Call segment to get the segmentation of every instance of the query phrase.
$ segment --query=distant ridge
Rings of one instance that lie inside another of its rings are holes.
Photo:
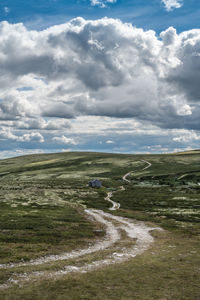
[[[185,151],[173,153],[174,155],[178,155],[191,154],[197,154],[195,153],[200,152],[200,149],[195,149],[191,150]]]

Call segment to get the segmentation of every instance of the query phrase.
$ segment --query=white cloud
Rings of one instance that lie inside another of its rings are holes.
[[[17,135],[10,129],[12,128],[6,127],[1,127],[0,130],[0,140],[7,140],[7,141],[11,140],[21,142],[37,142],[42,143],[44,142],[44,138],[41,133],[37,132],[26,133],[26,134],[21,135]]]
[[[61,128],[65,129],[70,128],[70,124],[68,120],[60,119],[45,120],[41,118],[23,118],[23,120],[15,121],[12,123],[15,128],[21,130],[33,130],[37,129],[43,131],[57,131]]]
[[[181,142],[185,143],[193,141],[197,141],[200,140],[200,135],[193,131],[187,131],[183,132],[180,136],[176,137],[173,138],[173,141],[177,142]]]
[[[115,142],[111,140],[107,140],[106,143],[107,144],[114,144]]]
[[[72,138],[67,138],[67,137],[63,135],[60,137],[54,137],[53,140],[54,141],[65,144],[77,145],[77,142]]]
[[[11,132],[11,128],[1,127],[0,130],[0,140],[6,140],[4,141],[9,140],[17,140],[18,137],[14,135],[12,131]]]
[[[183,3],[182,5],[182,0],[162,0],[162,2],[165,6],[165,8],[168,12],[178,8],[182,7]]]
[[[34,142],[32,141],[42,143],[44,142],[44,137],[38,132],[31,132],[33,133],[24,134],[23,136],[19,137],[17,137],[18,142],[19,141],[26,142],[31,142],[29,141]]]
[[[91,0],[91,5],[94,6],[98,6],[102,8],[104,8],[108,5],[106,4],[112,3],[110,4],[115,3],[118,1],[116,0]]]

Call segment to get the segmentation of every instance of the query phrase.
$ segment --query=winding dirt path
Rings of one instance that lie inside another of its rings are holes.
[[[55,271],[44,271],[24,273],[16,273],[4,284],[0,285],[0,289],[6,289],[16,284],[19,285],[34,279],[41,278],[57,278],[66,274],[74,272],[84,273],[104,266],[125,261],[142,253],[150,247],[154,240],[150,233],[153,229],[162,230],[159,228],[154,228],[147,226],[142,222],[136,222],[126,218],[113,215],[100,210],[92,209],[86,209],[85,214],[93,221],[100,223],[104,226],[106,233],[105,237],[87,248],[72,251],[68,253],[64,253],[60,255],[55,255],[45,256],[28,262],[24,262],[5,264],[0,264],[0,269],[8,269],[22,267],[36,266],[58,261],[63,261],[73,259],[77,259],[80,257],[105,250],[110,250],[111,254],[105,254],[103,259],[99,260],[95,260],[90,263],[83,263],[78,266],[74,266],[67,264],[61,270]],[[109,209],[113,211],[120,208],[120,204],[115,202],[111,198],[114,192],[108,192],[105,200],[110,202],[113,206]],[[124,247],[122,233],[123,231],[123,236],[125,235],[128,242],[128,246]],[[130,174],[130,172],[123,176],[123,181],[131,183],[127,178]],[[148,164],[143,170],[148,168],[152,165],[146,161],[142,161]],[[126,190],[122,185],[119,189]],[[117,242],[117,248],[115,247]]]
[[[130,183],[130,180],[127,179],[128,176],[130,176],[131,172],[129,172],[125,174],[122,179],[126,182]]]
[[[112,200],[111,199],[111,198],[113,194],[113,192],[109,192],[107,195],[106,199],[105,197],[104,199],[112,204],[112,207],[108,209],[112,211],[117,210],[120,208],[120,203],[115,202]]]
[[[141,170],[145,170],[152,166],[153,165],[149,162],[145,160],[141,160],[141,161],[146,163],[148,165]]]

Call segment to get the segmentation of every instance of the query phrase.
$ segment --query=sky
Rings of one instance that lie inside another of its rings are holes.
[[[200,31],[199,26],[200,2],[195,0],[47,0],[0,0],[0,159],[26,154],[71,151],[91,151],[125,153],[166,153],[200,148]]]

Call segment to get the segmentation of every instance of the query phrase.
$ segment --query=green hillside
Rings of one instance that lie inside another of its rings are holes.
[[[154,226],[159,226],[166,230],[162,233],[154,232],[155,242],[151,249],[127,263],[105,267],[97,271],[84,274],[76,274],[68,275],[55,281],[43,280],[28,283],[21,288],[11,288],[0,291],[1,299],[123,299],[198,299],[200,293],[199,284],[200,256],[199,251],[200,241],[199,237],[200,229],[200,151],[192,151],[183,153],[160,155],[132,155],[78,152],[51,154],[32,155],[0,160],[0,264],[15,262],[27,261],[46,255],[62,253],[77,248],[85,247],[93,241],[104,236],[104,229],[101,225],[86,218],[84,211],[85,207],[100,209],[108,212],[111,204],[104,200],[108,190],[115,191],[112,199],[121,205],[120,209],[112,214],[142,221]],[[5,283],[14,273],[46,270],[55,270],[63,266],[61,262],[55,262],[44,266],[15,268],[11,269],[0,269],[0,284]],[[88,180],[96,178],[100,179],[104,186],[99,189],[88,188]],[[122,178],[127,172],[131,172],[129,177],[130,183],[124,183]],[[152,165],[146,169],[146,161]],[[86,260],[90,261],[93,256],[88,256]],[[123,183],[125,190],[120,189]]]

